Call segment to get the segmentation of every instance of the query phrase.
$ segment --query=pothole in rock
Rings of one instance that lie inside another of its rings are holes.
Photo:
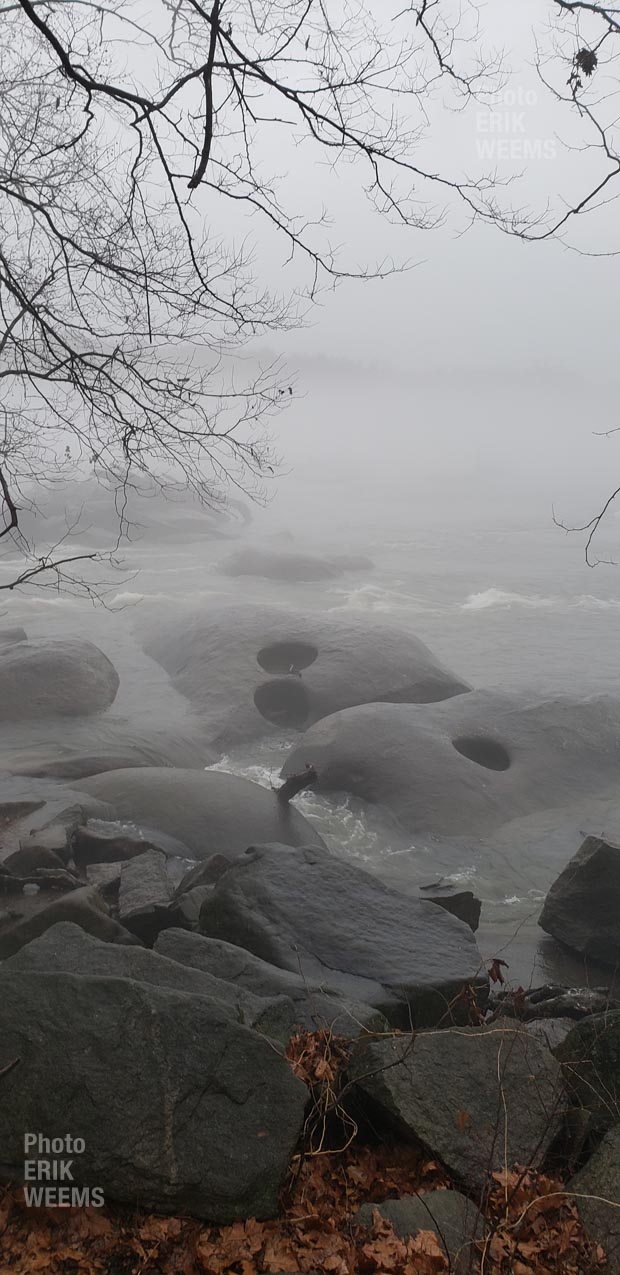
[[[460,754],[476,764],[485,768],[496,771],[505,771],[509,769],[511,762],[507,750],[499,743],[492,739],[483,737],[461,737],[451,742],[456,751]]]
[[[308,715],[308,699],[303,685],[297,681],[282,680],[263,684],[256,689],[254,696],[254,703],[260,714],[268,721],[279,726],[301,728],[305,726]]]
[[[313,644],[293,641],[284,641],[266,646],[259,651],[257,657],[258,664],[268,673],[279,675],[295,674],[310,666],[318,658],[318,650]]]

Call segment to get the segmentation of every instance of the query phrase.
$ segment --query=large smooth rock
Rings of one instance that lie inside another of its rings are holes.
[[[616,966],[620,959],[620,846],[590,835],[551,887],[544,904],[539,923],[543,929],[570,948],[593,960]]]
[[[113,703],[119,686],[119,678],[110,660],[91,642],[79,639],[45,640],[23,642],[0,649],[0,720],[16,720],[53,716],[85,716],[103,711]]]
[[[484,1228],[478,1206],[469,1198],[454,1190],[433,1190],[395,1199],[390,1199],[378,1204],[371,1203],[363,1205],[354,1217],[356,1222],[367,1227],[372,1224],[374,1211],[391,1223],[397,1235],[403,1239],[415,1237],[420,1231],[430,1231],[435,1233],[455,1275],[470,1275],[477,1255],[474,1243],[483,1233]]]
[[[47,895],[39,894],[33,897],[12,898],[6,917],[0,918],[0,960],[11,955],[56,924],[65,921],[70,922],[107,943],[136,944],[140,941],[111,917],[102,896],[93,887],[84,887],[72,891],[50,902]]]
[[[219,569],[223,574],[234,577],[243,576],[252,576],[292,583],[310,582],[336,578],[348,570],[358,570],[372,567],[370,560],[361,556],[332,555],[321,556],[293,551],[282,551],[258,545],[241,547],[220,562]]]
[[[379,700],[420,704],[460,695],[470,687],[438,662],[425,645],[405,631],[365,622],[345,622],[319,613],[307,614],[268,607],[234,606],[217,609],[210,603],[208,610],[181,615],[159,625],[151,622],[144,649],[164,666],[177,689],[187,696],[203,721],[209,737],[219,747],[262,736],[275,729],[301,730],[319,719],[351,705]]]
[[[620,1275],[620,1125],[615,1125],[605,1136],[597,1149],[584,1167],[568,1184],[568,1190],[574,1193],[576,1203],[587,1233],[593,1241],[603,1246],[608,1261],[604,1268],[606,1275]]]
[[[513,819],[573,803],[597,793],[616,792],[620,761],[620,699],[600,695],[581,700],[520,692],[509,695],[493,691],[476,691],[434,704],[374,703],[347,709],[312,725],[289,754],[283,772],[286,777],[310,763],[318,772],[318,791],[344,791],[386,808],[408,833],[462,838],[484,836]]]
[[[252,848],[221,877],[201,910],[200,927],[204,934],[244,948],[273,965],[293,971],[315,985],[325,982],[346,996],[374,1006],[399,1025],[432,1025],[450,1020],[450,1007],[465,989],[473,984],[486,994],[487,980],[472,932],[468,926],[438,906],[399,895],[375,878],[320,848],[266,845]]]
[[[175,961],[210,974],[260,997],[286,997],[294,1004],[294,1027],[311,1031],[326,1027],[335,1034],[352,1038],[364,1031],[381,1032],[387,1027],[383,1016],[370,1006],[349,1000],[329,987],[329,975],[320,986],[310,984],[300,974],[273,966],[245,950],[223,941],[177,929],[171,928],[160,933],[154,945],[154,951]]]
[[[73,923],[58,923],[7,960],[4,967],[21,970],[125,978],[155,986],[208,998],[230,1022],[239,1022],[285,1044],[294,1029],[294,1012],[290,999],[279,993],[254,994],[245,987],[215,976],[207,971],[139,946],[120,946],[101,941]]]
[[[258,839],[281,841],[289,845],[322,844],[321,839],[297,810],[278,801],[275,793],[236,776],[216,771],[192,771],[177,769],[142,768],[107,773],[77,782],[74,787],[113,807],[117,818],[156,828],[184,842],[194,857],[202,859],[220,853],[234,857]]]
[[[478,1191],[490,1184],[490,1174],[508,1166],[538,1167],[559,1130],[563,1096],[560,1069],[548,1050],[521,1028],[497,1026],[490,1028],[475,1027],[395,1037],[356,1045],[350,1069],[360,1091],[402,1132],[419,1140],[470,1189]]]
[[[612,1011],[605,1014],[587,1017],[577,1023],[554,1052],[563,1066],[566,1085],[573,1101],[589,1113],[590,1129],[601,1134],[618,1122],[620,1111],[620,1011]]]
[[[266,1218],[276,1214],[279,1192],[302,1125],[307,1091],[272,1043],[239,1023],[232,1023],[218,1005],[204,997],[121,978],[21,971],[0,969],[0,1071],[18,1057],[20,1063],[3,1074],[0,1110],[0,1176],[19,1181],[24,1174],[24,1130],[36,1130],[50,1137],[66,1131],[85,1140],[85,1151],[72,1159],[75,1184],[101,1187],[106,1196],[140,1208],[194,1215],[219,1224],[249,1217]]]

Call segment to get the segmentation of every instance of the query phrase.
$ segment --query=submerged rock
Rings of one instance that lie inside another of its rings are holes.
[[[408,833],[460,838],[481,837],[522,816],[566,805],[596,793],[615,792],[620,761],[620,701],[605,695],[580,700],[567,697],[548,699],[525,691],[509,695],[492,691],[475,691],[434,704],[374,703],[347,709],[312,725],[289,754],[283,772],[286,777],[308,763],[317,769],[319,790],[346,792],[387,809]]]
[[[368,569],[373,565],[369,559],[360,555],[337,555],[321,556],[293,551],[280,551],[261,546],[243,546],[220,562],[219,569],[223,574],[234,577],[243,576],[253,576],[293,583],[311,582],[336,578],[346,571]]]
[[[555,938],[587,958],[617,967],[620,957],[620,846],[590,835],[548,891],[539,922],[541,927]]]
[[[21,642],[0,648],[0,720],[20,720],[52,716],[85,716],[103,711],[113,703],[119,686],[119,678],[110,660],[91,642],[79,639],[45,640]]]
[[[487,1028],[474,1027],[440,1032],[423,1032],[356,1044],[350,1072],[362,1092],[399,1131],[419,1140],[470,1189],[479,1191],[489,1184],[490,1174],[508,1166],[539,1167],[560,1128],[563,1097],[560,1068],[549,1052],[520,1027],[497,1027]]]
[[[218,853],[235,857],[256,839],[277,840],[289,845],[322,844],[321,839],[297,810],[278,802],[275,793],[234,775],[215,771],[191,771],[179,769],[140,768],[107,773],[77,782],[74,787],[113,807],[117,818],[156,828],[184,843],[194,858],[202,859]]]
[[[244,948],[271,964],[302,975],[311,985],[325,984],[348,997],[376,1007],[398,1026],[431,1025],[466,1017],[466,1007],[460,998],[467,987],[475,986],[484,997],[488,983],[470,927],[436,905],[401,896],[370,875],[330,854],[325,848],[265,845],[251,848],[219,881],[201,909],[200,928],[205,935]]]
[[[279,1193],[302,1126],[307,1092],[272,1042],[230,1018],[210,998],[123,978],[11,969],[0,968],[0,1071],[17,1058],[20,1063],[3,1074],[0,1110],[0,1176],[19,1181],[24,1174],[24,1130],[72,1130],[85,1140],[84,1152],[73,1159],[74,1184],[100,1187],[107,1198],[128,1202],[132,1207],[192,1215],[217,1223],[276,1214]]]
[[[164,666],[177,690],[187,696],[203,722],[210,739],[220,747],[266,735],[272,728],[302,730],[317,720],[351,705],[376,701],[427,703],[462,694],[470,688],[464,681],[442,666],[429,649],[410,633],[385,626],[266,607],[234,606],[216,609],[210,604],[208,610],[191,613],[151,627],[145,642],[146,651]]]

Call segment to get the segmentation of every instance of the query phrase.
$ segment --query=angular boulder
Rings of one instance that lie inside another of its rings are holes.
[[[597,1149],[583,1168],[568,1184],[568,1190],[574,1194],[576,1205],[587,1233],[594,1242],[603,1246],[607,1260],[604,1270],[607,1275],[620,1275],[620,1125],[615,1125],[604,1137]]]
[[[568,947],[587,958],[617,967],[620,957],[620,846],[590,835],[551,887],[545,900],[539,923],[543,929]]]
[[[217,852],[230,856],[238,855],[257,839],[281,841],[289,845],[322,844],[321,839],[297,810],[277,800],[275,793],[249,781],[227,773],[178,769],[142,768],[109,772],[77,782],[75,789],[89,794],[113,808],[118,818],[157,829],[184,842],[193,857],[203,859]]]
[[[479,926],[481,911],[481,901],[469,890],[459,889],[456,885],[444,884],[440,884],[433,886],[420,886],[420,896],[423,900],[437,904],[463,921],[475,932]]]
[[[86,716],[106,710],[114,701],[119,685],[119,678],[110,660],[91,642],[79,639],[54,641],[32,640],[0,648],[0,720],[22,721],[26,719],[53,716]]]
[[[306,614],[274,607],[234,606],[217,609],[210,603],[208,609],[179,616],[158,626],[151,622],[144,649],[167,670],[175,687],[190,700],[204,724],[209,739],[220,748],[284,730],[302,730],[323,717],[355,704],[382,701],[425,704],[467,692],[470,686],[443,666],[426,646],[407,631],[362,621],[344,621],[315,612]]]
[[[59,923],[6,960],[4,967],[22,970],[125,978],[155,986],[208,998],[230,1022],[240,1022],[262,1034],[286,1043],[293,1031],[294,1015],[291,1000],[279,994],[259,996],[241,986],[139,946],[120,946],[101,941],[74,924]]]
[[[490,1184],[490,1174],[507,1166],[539,1167],[560,1128],[563,1096],[560,1068],[549,1052],[522,1028],[496,1026],[491,1028],[465,1028],[395,1037],[357,1044],[351,1062],[351,1074],[364,1098],[401,1132],[422,1142],[468,1189],[479,1191]]]
[[[470,927],[436,905],[401,896],[375,878],[319,847],[292,848],[278,844],[253,847],[222,876],[201,909],[200,928],[205,935],[242,947],[271,964],[296,973],[315,985],[326,984],[348,997],[372,1005],[398,1025],[433,1025],[459,1017],[464,1011],[463,992],[473,985],[485,996],[488,983]]]
[[[370,1006],[346,999],[336,991],[330,990],[327,980],[319,986],[311,985],[299,974],[273,966],[248,952],[223,941],[177,929],[171,928],[160,933],[153,947],[156,953],[225,981],[258,997],[287,997],[294,1006],[292,1031],[307,1030],[312,1031],[326,1027],[336,1035],[352,1038],[364,1032],[382,1032],[387,1025],[381,1013]]]
[[[170,923],[168,919],[168,906],[172,897],[172,886],[167,869],[165,854],[152,849],[123,863],[121,869],[118,914],[119,921],[146,944],[152,943],[160,930]]]
[[[121,978],[4,969],[0,970],[0,1071],[19,1059],[2,1077],[3,1093],[0,1109],[0,1176],[15,1181],[24,1174],[24,1130],[35,1130],[50,1138],[65,1130],[84,1139],[84,1152],[72,1158],[73,1183],[102,1189],[107,1199],[125,1201],[133,1207],[194,1215],[216,1224],[275,1215],[278,1196],[302,1126],[307,1091],[269,1041],[229,1018],[208,998]]]
[[[364,1204],[355,1215],[354,1221],[366,1227],[372,1226],[373,1214],[376,1210],[381,1217],[391,1223],[397,1235],[403,1239],[414,1238],[421,1230],[434,1232],[455,1275],[470,1275],[477,1255],[475,1244],[484,1231],[479,1208],[471,1199],[454,1190],[433,1190],[395,1199],[390,1199],[378,1204]]]
[[[39,894],[33,897],[11,898],[10,908],[0,920],[0,960],[12,955],[25,945],[59,922],[70,922],[107,943],[138,944],[139,940],[111,917],[102,896],[93,887],[82,887],[49,902],[47,895]]]
[[[590,1130],[600,1135],[620,1120],[620,1010],[604,1014],[587,1017],[578,1022],[554,1051],[562,1065],[567,1089],[574,1103],[588,1113]]]
[[[187,846],[161,832],[130,824],[94,819],[89,819],[75,830],[72,845],[74,861],[81,867],[97,863],[126,861],[152,850],[165,855],[186,859],[191,857]]]

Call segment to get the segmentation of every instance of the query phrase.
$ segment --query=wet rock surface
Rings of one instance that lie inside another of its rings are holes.
[[[458,1016],[463,990],[474,984],[486,996],[487,981],[471,929],[436,905],[402,897],[362,871],[319,848],[266,845],[252,848],[221,877],[201,910],[200,929],[206,935],[242,947],[274,965],[301,974],[316,985],[324,979],[348,997],[374,1006],[398,1025],[433,1024]]]
[[[380,1114],[402,1132],[421,1141],[433,1156],[437,1156],[469,1190],[483,1190],[491,1172],[516,1164],[538,1167],[559,1130],[564,1098],[560,1068],[549,1052],[520,1027],[471,1027],[435,1033],[426,1032],[356,1045],[350,1072],[363,1094],[375,1104]]]
[[[555,938],[586,957],[615,967],[620,960],[620,846],[597,837],[588,837],[549,890],[540,917],[540,926]]]
[[[98,1185],[109,1199],[164,1212],[187,1213],[221,1223],[247,1217],[265,1218],[276,1214],[279,1194],[302,1124],[308,1092],[270,1041],[230,1018],[205,996],[149,985],[132,979],[57,972],[28,971],[0,968],[0,1071],[16,1058],[21,1061],[3,1074],[3,1101],[0,1108],[0,1176],[15,1180],[24,1172],[24,1129],[79,1129],[86,1151],[74,1161],[75,1184]]]
[[[413,635],[387,626],[350,621],[270,607],[236,606],[217,608],[210,606],[208,611],[193,612],[153,628],[145,638],[145,651],[164,666],[174,685],[195,707],[212,742],[221,747],[267,735],[270,728],[303,730],[317,720],[346,707],[375,700],[424,704],[467,692],[468,684],[440,664],[430,650]]]
[[[114,701],[120,681],[112,663],[93,643],[78,639],[64,639],[59,641],[35,640],[0,646],[0,720],[20,720],[50,716],[85,716],[106,710]]]
[[[324,792],[345,792],[385,808],[409,834],[431,834],[436,837],[488,837],[497,829],[522,816],[574,804],[579,799],[616,792],[620,755],[620,702],[606,695],[579,700],[560,696],[549,699],[527,692],[474,691],[433,704],[377,703],[348,708],[310,726],[288,756],[282,773],[286,776],[311,763],[318,771],[318,788]]]
[[[184,843],[194,859],[205,859],[216,853],[233,856],[240,854],[258,837],[297,846],[318,843],[322,840],[298,811],[278,802],[276,794],[256,784],[227,773],[176,769],[143,768],[107,773],[77,782],[75,787],[111,807],[117,818],[156,828]]]
[[[384,1218],[392,1224],[397,1235],[404,1239],[415,1236],[421,1231],[430,1231],[435,1233],[455,1275],[469,1275],[477,1254],[473,1242],[484,1235],[484,1228],[478,1207],[471,1199],[457,1191],[452,1190],[432,1191],[422,1191],[416,1195],[387,1200],[379,1204],[365,1204],[355,1216],[355,1221],[366,1226],[371,1226],[375,1210]]]

